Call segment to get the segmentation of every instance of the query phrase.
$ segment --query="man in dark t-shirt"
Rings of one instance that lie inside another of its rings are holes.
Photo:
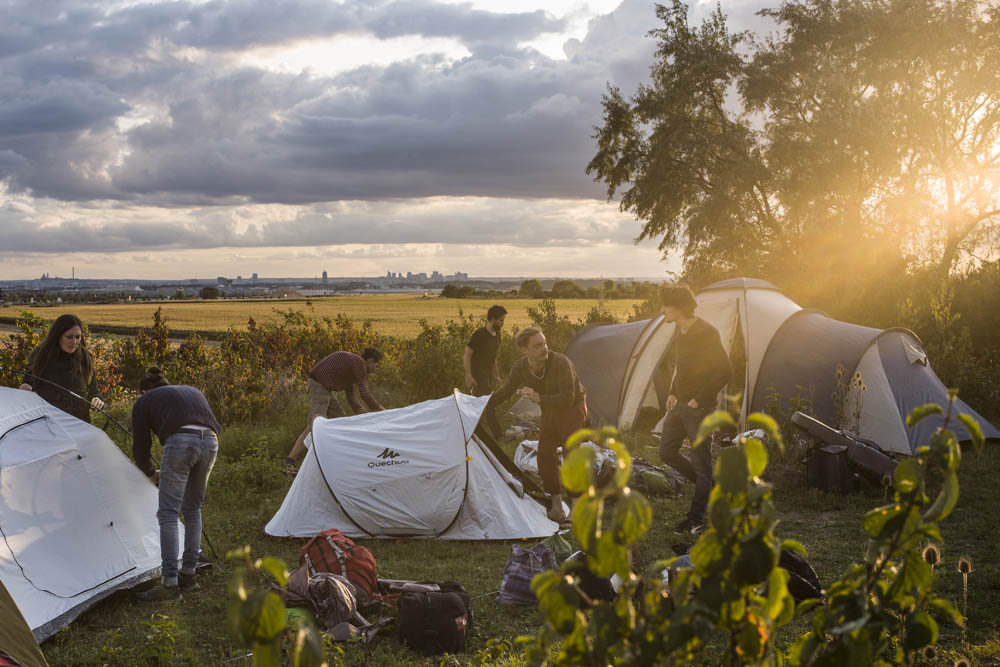
[[[501,381],[496,360],[501,337],[500,335],[507,311],[503,306],[493,305],[487,312],[487,324],[474,332],[469,341],[463,359],[466,386],[473,395],[482,396],[491,393],[494,383],[499,385]],[[484,413],[488,427],[497,438],[501,432],[495,411],[492,407]]]
[[[694,445],[701,421],[715,408],[719,392],[725,388],[732,376],[732,368],[718,332],[712,325],[694,315],[697,302],[688,286],[666,286],[661,291],[661,311],[666,321],[677,325],[670,351],[675,363],[675,372],[666,403],[667,414],[661,434],[660,455],[662,460],[680,472],[696,485],[687,518],[675,527],[675,532],[695,534],[703,529],[707,506],[712,487],[712,462],[711,443],[706,441],[693,448],[690,459],[679,453],[685,437]]]

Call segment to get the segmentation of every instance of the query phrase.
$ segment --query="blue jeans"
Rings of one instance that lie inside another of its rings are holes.
[[[701,523],[704,518],[713,483],[713,472],[711,448],[711,440],[707,439],[692,451],[690,460],[679,453],[685,437],[692,443],[695,441],[701,422],[712,410],[700,407],[694,408],[679,402],[667,415],[661,434],[660,456],[663,461],[678,471],[695,484],[694,493],[687,518],[696,523]]]
[[[160,532],[163,583],[168,586],[176,586],[178,581],[178,515],[184,516],[184,547],[182,569],[189,574],[195,573],[199,552],[202,527],[201,510],[209,477],[218,453],[218,440],[215,433],[207,431],[200,435],[177,433],[169,437],[164,444],[160,470],[158,519]]]

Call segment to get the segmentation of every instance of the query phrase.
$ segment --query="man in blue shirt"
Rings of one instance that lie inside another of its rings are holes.
[[[133,458],[136,464],[159,488],[159,504],[157,515],[160,528],[160,541],[162,564],[162,583],[137,595],[140,599],[151,602],[181,599],[181,591],[197,590],[196,572],[202,528],[201,510],[209,477],[218,453],[218,434],[222,430],[203,393],[196,388],[184,385],[171,386],[158,368],[152,366],[139,382],[140,397],[133,406],[132,421],[134,431]],[[154,468],[150,455],[151,431],[155,432],[162,445],[163,456],[160,471]],[[178,572],[178,554],[179,548],[178,519],[181,514],[184,518],[184,542],[183,561]]]

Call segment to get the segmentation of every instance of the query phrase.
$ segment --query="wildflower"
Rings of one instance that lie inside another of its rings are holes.
[[[971,560],[968,556],[964,556],[959,559],[958,564],[958,571],[964,575],[966,575],[973,572],[973,565]]]
[[[940,551],[933,543],[929,544],[923,549],[922,554],[923,559],[930,565],[932,569],[940,562]]]

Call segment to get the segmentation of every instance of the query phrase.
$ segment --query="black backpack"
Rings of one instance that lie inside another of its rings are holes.
[[[473,627],[473,618],[471,598],[464,588],[458,582],[443,582],[438,585],[441,591],[405,591],[399,599],[399,613],[397,621],[398,635],[409,648],[425,655],[433,655],[446,652],[457,653],[464,650],[467,638]]]
[[[563,570],[577,577],[579,589],[589,598],[594,601],[615,601],[617,593],[609,577],[600,577],[591,572],[587,565],[585,552],[577,551],[566,559]],[[581,608],[586,608],[586,602],[582,599],[580,603]]]
[[[813,598],[825,600],[822,585],[815,571],[809,562],[802,556],[790,550],[781,549],[778,565],[789,573],[787,585],[788,590],[797,602]]]

